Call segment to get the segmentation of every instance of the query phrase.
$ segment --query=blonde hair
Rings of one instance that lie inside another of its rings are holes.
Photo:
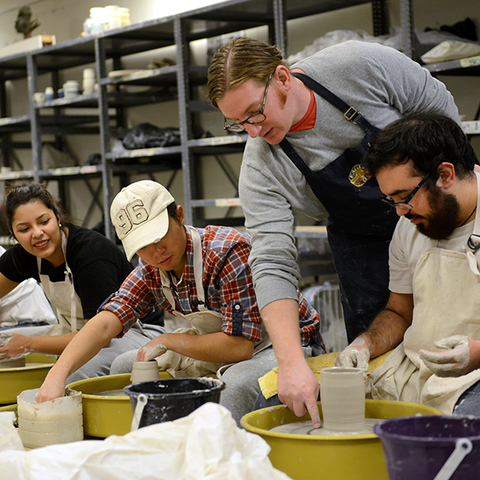
[[[213,56],[208,72],[208,92],[209,98],[213,106],[218,107],[217,103],[225,94],[229,90],[239,86],[251,79],[253,79],[261,83],[266,83],[270,75],[274,73],[277,67],[280,65],[288,66],[284,59],[280,50],[276,47],[267,43],[250,38],[238,37],[219,49]]]

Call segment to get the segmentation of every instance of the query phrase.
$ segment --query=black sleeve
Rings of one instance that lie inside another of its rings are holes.
[[[36,257],[35,257],[27,252],[18,244],[16,244],[7,249],[0,257],[0,272],[7,278],[12,281],[19,283],[29,278],[34,278],[39,281],[38,269],[36,263]]]
[[[107,297],[118,290],[124,280],[133,269],[132,265],[128,262],[125,256],[114,243],[96,232],[90,232],[95,235],[76,236],[76,246],[70,245],[70,238],[67,248],[67,260],[73,275],[75,290],[80,298],[85,319],[91,318],[97,313],[97,309]]]

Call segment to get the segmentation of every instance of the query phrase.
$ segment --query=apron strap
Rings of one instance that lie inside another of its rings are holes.
[[[323,98],[333,106],[342,112],[346,120],[350,121],[361,128],[367,133],[374,127],[354,108],[349,105],[325,87],[310,77],[302,73],[296,72],[292,72],[292,75],[299,79],[308,87]],[[282,149],[303,175],[306,176],[311,172],[311,170],[287,139],[285,136],[279,144]]]
[[[309,167],[294,148],[286,138],[285,136],[279,144],[284,152],[294,164],[297,168],[305,177],[312,172]]]
[[[475,255],[480,248],[480,217],[479,213],[480,193],[480,173],[475,172],[477,183],[477,209],[474,222],[473,232],[470,236],[467,241],[467,245],[465,249],[470,268],[473,273],[480,276],[477,259]]]
[[[193,267],[198,300],[198,307],[199,311],[209,311],[205,304],[205,293],[203,287],[203,261],[201,239],[199,232],[193,227],[189,227],[193,246]],[[162,291],[169,302],[173,310],[173,314],[180,313],[176,311],[173,295],[170,289],[170,280],[167,274],[160,269],[160,275],[162,282]]]
[[[192,226],[190,230],[192,239],[193,246],[194,266],[194,271],[195,281],[198,299],[199,303],[198,307],[200,311],[208,310],[205,304],[205,294],[203,286],[203,259],[201,242],[201,238],[199,232]]]
[[[62,249],[65,259],[65,282],[69,282],[71,285],[71,294],[70,292],[71,307],[70,324],[71,332],[77,332],[77,317],[76,315],[77,311],[76,298],[76,294],[74,286],[73,275],[69,266],[67,262],[67,240],[66,235],[63,230],[61,230],[62,244]],[[41,259],[37,256],[37,265],[39,276],[41,275]]]
[[[360,127],[367,133],[372,126],[363,116],[363,115],[354,108],[349,105],[325,87],[310,77],[302,73],[296,72],[292,72],[292,75],[299,79],[308,87],[323,98],[333,106],[342,112],[345,119]]]

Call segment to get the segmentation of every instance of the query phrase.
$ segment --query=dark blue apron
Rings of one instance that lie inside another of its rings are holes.
[[[301,73],[292,73],[307,86],[343,113],[344,118],[363,129],[365,134],[357,149],[347,149],[336,159],[323,169],[315,172],[310,169],[285,137],[279,145],[291,160],[302,173],[313,192],[330,214],[327,227],[329,243],[333,259],[339,278],[347,335],[349,342],[368,327],[375,317],[385,306],[389,296],[388,246],[399,217],[393,209],[381,201],[382,195],[375,178],[371,178],[367,171],[361,166],[361,161],[367,152],[370,141],[379,129],[371,124],[356,110],[313,79]]]

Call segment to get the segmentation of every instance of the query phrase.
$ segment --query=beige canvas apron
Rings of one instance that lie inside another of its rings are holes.
[[[416,267],[413,279],[414,303],[413,322],[405,333],[404,340],[370,376],[370,395],[375,399],[399,400],[423,404],[438,408],[446,414],[451,414],[456,403],[463,392],[480,380],[480,369],[459,377],[437,377],[424,364],[419,357],[419,349],[438,351],[433,342],[454,335],[464,335],[470,338],[480,339],[480,275],[477,263],[480,253],[476,255],[468,246],[464,246],[464,252],[451,251],[433,246],[423,253]],[[474,238],[480,241],[480,214],[477,213],[474,223]],[[477,173],[477,212],[480,212],[480,181]]]
[[[195,335],[200,335],[222,332],[223,317],[221,313],[210,310],[205,306],[205,295],[202,281],[203,267],[202,251],[200,233],[194,228],[189,226],[193,243],[194,275],[200,311],[188,314],[183,314],[175,309],[175,302],[170,287],[170,281],[167,274],[160,270],[163,292],[172,307],[174,316],[187,321],[193,328],[177,328],[173,333],[183,333]],[[168,372],[175,377],[196,377],[215,374],[220,370],[224,371],[230,364],[202,361],[169,350],[156,359],[160,369]],[[267,333],[262,331],[262,340],[255,345],[254,354],[270,345]]]
[[[66,247],[67,241],[65,233],[62,230],[62,248],[65,259],[65,280],[60,282],[51,282],[48,276],[41,274],[41,259],[37,257],[37,264],[40,281],[46,296],[50,302],[56,309],[57,316],[59,324],[52,327],[47,333],[47,335],[60,335],[79,331],[85,323],[83,316],[83,311],[80,299],[75,291],[73,281],[73,276],[66,260]]]

